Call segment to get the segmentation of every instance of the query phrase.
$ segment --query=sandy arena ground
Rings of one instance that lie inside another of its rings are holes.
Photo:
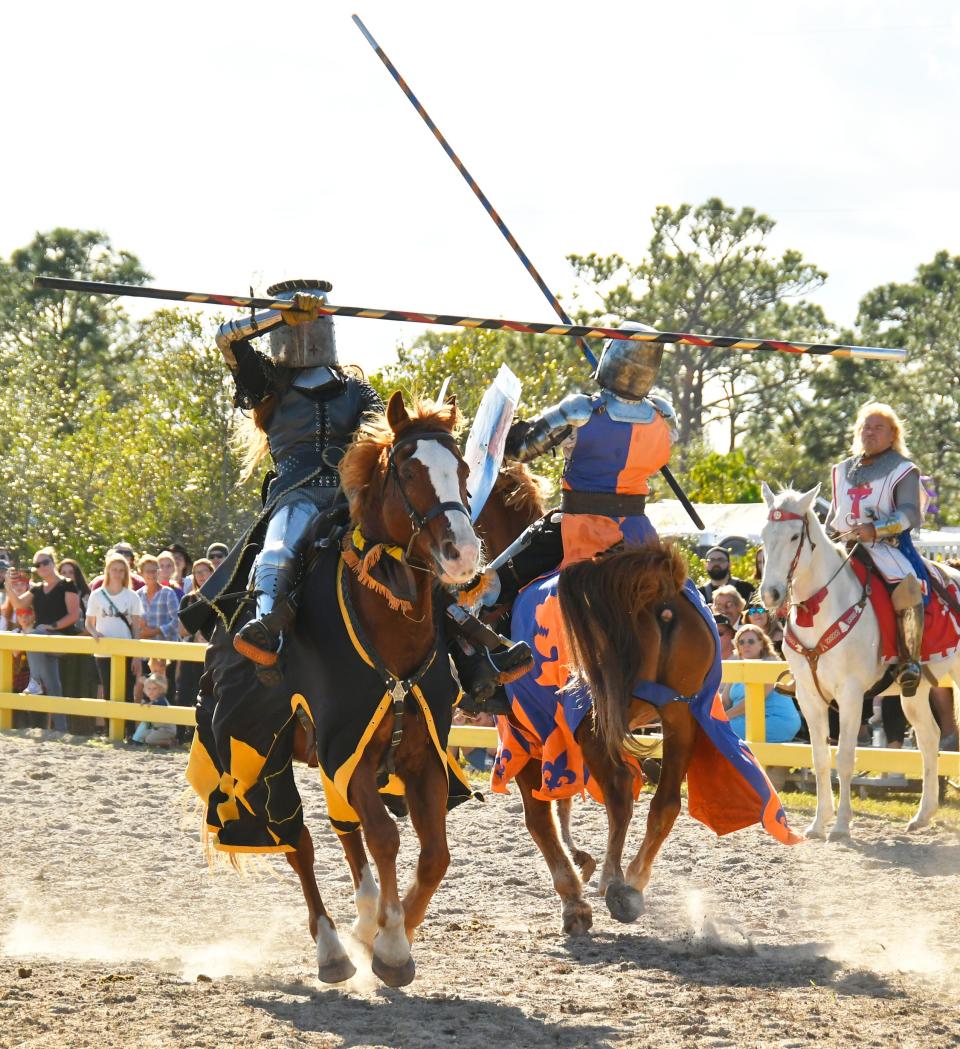
[[[400,992],[381,987],[361,958],[358,976],[337,990],[318,984],[299,886],[283,859],[268,860],[266,872],[242,878],[227,869],[209,873],[201,856],[196,820],[182,820],[184,752],[159,754],[47,737],[35,732],[0,735],[0,1047],[243,1046],[250,1045],[414,1049],[453,1045],[470,1049],[674,1046],[957,1046],[960,1039],[960,836],[944,827],[908,837],[903,826],[860,817],[851,846],[812,844],[789,850],[753,829],[719,840],[683,813],[662,854],[647,894],[647,913],[633,927],[615,924],[592,889],[596,924],[589,938],[568,940],[559,934],[559,908],[543,864],[523,828],[519,796],[496,797],[450,814],[453,861],[416,943],[417,980]],[[328,906],[344,930],[352,919],[352,890],[338,844],[327,825],[316,775],[303,768],[299,780],[318,847],[318,870]],[[580,842],[600,856],[604,813],[591,802],[574,809]],[[411,870],[414,835],[404,823],[403,870]],[[629,847],[637,847],[648,798],[643,797]]]

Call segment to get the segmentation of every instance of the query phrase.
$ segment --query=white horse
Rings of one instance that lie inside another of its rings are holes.
[[[882,660],[880,626],[843,547],[832,542],[812,509],[820,485],[806,493],[786,491],[776,495],[763,483],[763,495],[770,512],[762,534],[765,556],[761,593],[765,605],[773,610],[790,601],[789,630],[807,651],[820,650],[813,659],[784,645],[784,656],[795,679],[798,701],[809,728],[816,776],[817,814],[805,833],[808,838],[824,838],[833,809],[828,738],[828,699],[835,699],[839,709],[840,727],[836,762],[840,791],[839,807],[830,840],[848,838],[851,815],[851,784],[864,695],[883,675],[888,665]],[[929,683],[925,673],[914,698],[901,697],[904,713],[914,728],[924,768],[919,809],[907,828],[914,831],[927,825],[938,807],[937,765],[940,734],[929,704]],[[927,665],[937,679],[948,673],[960,683],[960,652]],[[805,612],[812,613],[812,625],[797,625],[798,606],[811,598]],[[900,690],[896,681],[886,691],[890,695]],[[959,574],[949,571],[950,576],[960,582]]]

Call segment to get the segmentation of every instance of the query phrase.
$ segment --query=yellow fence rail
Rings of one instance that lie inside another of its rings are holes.
[[[125,701],[126,659],[159,657],[172,661],[203,662],[206,645],[184,642],[142,641],[55,635],[28,635],[0,632],[0,730],[13,728],[13,710],[109,718],[109,739],[123,740],[125,720],[145,720],[143,708]],[[25,651],[91,655],[111,659],[109,700],[19,694],[13,692],[14,653]],[[758,661],[724,661],[723,681],[745,684],[746,740],[761,764],[812,769],[812,748],[805,744],[765,742],[765,685],[775,683],[779,674],[787,668],[785,663]],[[913,779],[921,776],[922,758],[917,750],[885,748],[857,748],[856,755],[857,772],[901,773]],[[450,737],[451,746],[465,748],[496,747],[498,739],[496,729],[454,725]],[[192,726],[196,723],[193,707],[151,707],[148,721]],[[940,752],[938,774],[960,779],[960,752]],[[947,677],[940,684],[952,685]]]

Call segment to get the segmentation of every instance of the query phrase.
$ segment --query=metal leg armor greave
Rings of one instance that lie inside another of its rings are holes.
[[[263,547],[255,562],[251,575],[250,588],[255,594],[255,617],[238,631],[234,639],[234,649],[262,667],[276,670],[282,639],[282,632],[291,626],[295,616],[295,608],[289,598],[302,573],[303,557],[311,542],[320,515],[318,507],[304,494],[279,506],[268,522]],[[279,672],[260,674],[265,683],[278,684]]]

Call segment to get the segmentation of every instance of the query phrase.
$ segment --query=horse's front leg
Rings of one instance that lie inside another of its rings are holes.
[[[831,757],[828,739],[829,727],[828,705],[817,693],[798,688],[797,697],[801,712],[807,724],[812,752],[817,802],[815,817],[804,831],[806,838],[826,840],[828,826],[834,817],[834,801],[831,777]]]
[[[404,783],[410,818],[421,845],[415,877],[404,898],[403,905],[407,938],[412,943],[416,929],[422,922],[430,901],[447,871],[450,859],[446,833],[446,813],[448,790],[447,776],[427,736],[422,717],[418,719],[407,728],[411,738],[418,729],[424,738],[418,742],[419,757],[416,768],[408,769],[402,765],[399,771]]]
[[[315,876],[315,856],[313,843],[308,828],[303,826],[296,851],[285,853],[288,862],[298,875],[307,905],[309,929],[317,945],[318,975],[320,980],[327,983],[339,983],[351,978],[356,970],[346,953],[340,940],[335,925],[325,909]]]
[[[646,833],[637,855],[629,865],[626,874],[626,883],[641,894],[649,882],[653,863],[663,843],[669,834],[681,809],[681,787],[686,775],[693,752],[696,735],[696,724],[688,704],[682,701],[676,701],[659,708],[663,730],[663,758],[660,778],[649,809]]]
[[[902,697],[902,704],[905,715],[914,727],[917,744],[922,756],[923,772],[921,798],[917,813],[907,826],[909,831],[919,830],[928,825],[938,807],[939,801],[937,772],[940,732],[931,710],[929,699],[929,684],[923,680],[914,697]]]
[[[591,774],[595,777],[603,793],[608,825],[607,844],[598,888],[606,903],[609,912],[615,920],[626,923],[632,922],[644,912],[643,895],[625,882],[622,865],[623,850],[634,810],[633,777],[630,771],[622,762],[615,762],[588,726],[579,742]]]
[[[373,941],[372,970],[388,986],[398,987],[411,983],[416,973],[405,929],[404,913],[398,894],[396,860],[399,849],[399,831],[386,809],[376,787],[376,768],[379,755],[386,740],[392,725],[392,718],[388,717],[366,749],[352,776],[348,790],[348,800],[359,816],[368,848],[377,867],[380,886],[377,914],[377,931]]]
[[[371,950],[377,930],[377,914],[379,899],[379,888],[366,854],[363,843],[362,831],[358,829],[350,833],[339,836],[350,869],[355,891],[355,903],[357,915],[351,930],[353,936]]]
[[[863,692],[859,685],[844,685],[836,692],[840,724],[836,763],[839,785],[839,799],[836,822],[829,835],[829,841],[844,840],[850,838],[850,825],[852,818],[852,792],[851,783],[854,770],[856,745],[862,719],[863,703]]]
[[[581,881],[585,884],[589,881],[596,869],[597,864],[592,855],[578,846],[573,838],[571,825],[572,809],[572,798],[563,798],[556,801],[556,808],[561,836],[563,842],[580,872]]]
[[[562,901],[562,931],[568,935],[582,935],[588,932],[592,924],[592,909],[584,899],[582,883],[568,855],[560,843],[550,802],[534,797],[534,791],[540,788],[542,780],[541,763],[531,759],[517,774],[516,780],[521,792],[526,827],[547,863],[555,889]]]

